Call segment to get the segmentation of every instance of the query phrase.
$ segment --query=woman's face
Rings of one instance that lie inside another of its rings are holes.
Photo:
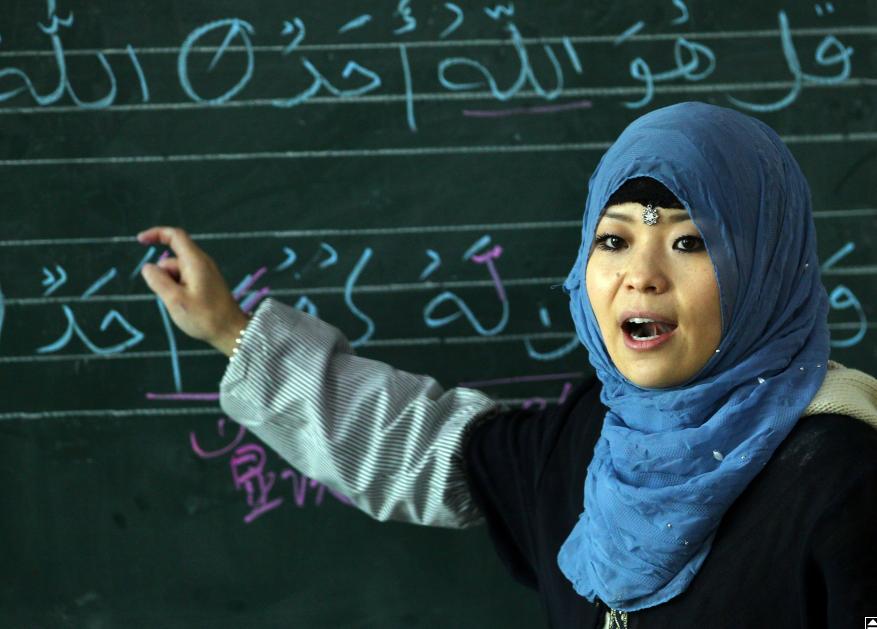
[[[586,288],[609,355],[617,368],[628,380],[643,388],[663,388],[681,384],[697,373],[717,350],[722,336],[719,291],[714,269],[699,232],[685,210],[658,208],[659,219],[656,225],[647,225],[642,220],[644,205],[632,202],[609,207],[598,224],[593,249],[586,268]],[[642,319],[651,319],[662,323],[650,323]]]

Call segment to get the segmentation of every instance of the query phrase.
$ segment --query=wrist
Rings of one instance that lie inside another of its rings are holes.
[[[235,353],[235,349],[239,346],[245,329],[251,319],[251,315],[240,311],[229,323],[224,330],[211,344],[216,349],[231,359]]]

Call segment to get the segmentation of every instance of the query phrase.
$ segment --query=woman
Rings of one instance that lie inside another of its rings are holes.
[[[373,517],[460,528],[485,520],[500,555],[516,579],[539,590],[552,627],[798,627],[848,627],[877,612],[877,554],[866,536],[877,519],[877,432],[877,380],[829,361],[828,302],[820,278],[808,185],[791,153],[768,126],[739,112],[700,103],[683,103],[649,113],[632,123],[608,150],[591,178],[578,257],[565,283],[576,328],[596,374],[556,410],[505,410],[478,391],[458,388],[444,392],[432,378],[399,372],[384,364],[355,357],[339,330],[267,298],[249,322],[236,306],[212,261],[180,230],[156,227],[140,234],[140,242],[169,244],[179,257],[143,268],[144,277],[183,330],[234,357],[221,383],[221,406],[301,471],[341,492]]]

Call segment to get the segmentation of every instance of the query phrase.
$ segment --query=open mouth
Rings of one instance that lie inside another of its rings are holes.
[[[630,318],[622,324],[622,328],[634,341],[649,341],[671,332],[677,327],[675,324],[666,323],[643,318]]]

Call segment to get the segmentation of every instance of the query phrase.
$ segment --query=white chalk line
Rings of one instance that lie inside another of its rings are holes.
[[[566,220],[564,221],[539,221],[445,225],[432,225],[370,228],[274,230],[190,233],[190,237],[195,241],[214,240],[240,240],[274,238],[280,239],[291,238],[359,237],[370,236],[401,236],[415,234],[481,231],[500,231],[579,228],[582,222],[578,220]],[[14,239],[0,240],[0,247],[16,247],[84,245],[130,244],[138,242],[131,236],[112,236],[107,237],[57,238],[33,239]],[[851,209],[813,211],[814,219],[853,218],[871,216],[877,216],[877,208],[855,208]]]
[[[526,341],[568,341],[575,336],[575,331],[557,332],[513,333],[490,336],[422,337],[370,340],[359,346],[365,348],[397,348],[430,346],[475,345],[491,345],[501,343],[516,343]],[[112,354],[79,354],[16,356],[0,356],[0,364],[35,364],[57,362],[82,362],[130,360],[167,359],[173,358],[171,352],[164,350],[155,351],[130,351]],[[209,357],[218,357],[219,353],[214,350],[181,350],[176,354],[179,359],[185,359]],[[829,330],[858,330],[860,326],[859,322],[828,323]],[[877,321],[867,321],[866,325],[867,329],[877,329]]]
[[[0,413],[0,421],[27,420],[88,419],[105,419],[122,418],[196,416],[212,415],[222,417],[226,417],[220,405],[213,406],[161,408],[121,409],[91,409],[31,412],[27,411],[16,411]],[[521,405],[528,398],[498,398],[496,402]]]
[[[189,236],[196,241],[243,240],[273,238],[279,239],[302,238],[396,236],[479,231],[504,231],[546,229],[560,229],[581,228],[581,220],[564,220],[562,221],[536,221],[447,225],[433,225],[389,227],[303,229],[283,230],[259,230],[247,231],[190,233]],[[30,239],[12,239],[0,240],[0,247],[52,247],[76,245],[138,244],[134,236],[112,236],[106,237],[54,238]],[[877,216],[877,208],[853,208],[849,209],[813,211],[814,219],[853,218],[871,216]]]
[[[195,416],[216,414],[221,416],[225,415],[218,405],[214,407],[206,407],[186,408],[182,407],[170,408],[140,409],[88,409],[32,412],[24,411],[17,411],[0,413],[0,421],[19,420],[37,420],[79,418],[120,418],[164,416],[171,417],[178,415],[187,416]]]
[[[118,112],[138,112],[254,108],[267,107],[280,110],[287,110],[274,105],[275,101],[284,97],[232,100],[216,104],[189,102],[144,103],[116,105],[102,108],[89,108],[72,105],[59,105],[20,107],[0,107],[0,115],[19,115],[85,113],[103,114]],[[654,94],[700,94],[736,92],[789,90],[794,87],[794,81],[765,81],[755,82],[678,84],[659,84],[654,86]],[[376,104],[394,104],[407,102],[408,97],[405,93],[348,97],[322,96],[312,97],[297,107],[309,105]],[[638,85],[631,86],[567,88],[557,98],[547,102],[558,102],[563,98],[641,96],[644,88]],[[496,100],[490,91],[467,91],[463,92],[441,92],[415,93],[410,97],[417,103]],[[807,89],[851,88],[877,86],[877,79],[865,78],[853,78],[837,84],[808,84]],[[521,100],[538,98],[544,100],[542,96],[531,90],[523,90],[512,96],[510,100]],[[499,107],[498,101],[494,106]]]
[[[464,280],[438,282],[430,281],[405,283],[371,284],[358,285],[353,289],[354,294],[383,293],[397,293],[404,292],[493,287],[495,285],[492,279]],[[124,302],[122,303],[154,302],[156,298],[152,294],[134,295],[95,295],[84,298],[80,295],[72,296],[62,296],[54,295],[45,297],[5,298],[6,306],[41,306],[57,304],[75,304]],[[304,295],[342,295],[346,292],[344,286],[318,286],[314,287],[282,288],[272,289],[268,296],[285,297]],[[506,287],[541,286],[548,290],[551,286],[561,284],[565,277],[537,277],[535,278],[515,278],[503,279],[502,283]]]
[[[305,229],[190,233],[192,240],[230,240],[276,238],[314,238],[339,237],[397,236],[478,231],[501,231],[547,229],[567,229],[573,227],[581,227],[581,220],[569,221],[536,221],[447,225],[436,225],[385,227]],[[135,236],[115,236],[96,238],[55,238],[24,240],[0,240],[0,247],[9,246],[41,246],[127,244],[137,243]],[[863,211],[877,213],[877,208]],[[863,210],[851,210],[857,212]]]
[[[66,165],[90,165],[171,164],[222,161],[278,160],[297,159],[404,157],[422,157],[446,155],[471,155],[587,151],[605,151],[612,142],[584,142],[542,144],[465,146],[365,149],[353,149],[251,152],[97,157],[20,159],[16,160],[0,160],[0,166],[22,167]],[[842,142],[869,142],[877,140],[877,132],[853,132],[851,133],[801,134],[780,136],[786,144],[816,144]]]
[[[159,155],[63,158],[42,158],[18,160],[0,160],[0,166],[94,165],[165,164],[219,161],[275,160],[294,159],[357,158],[392,157],[418,157],[442,155],[474,155],[535,152],[605,150],[610,143],[577,143],[573,144],[472,146],[330,150],[316,151],[288,151]]]
[[[505,334],[488,337],[476,335],[472,336],[422,337],[370,340],[360,346],[369,348],[380,347],[417,347],[426,346],[491,344],[509,342],[522,342],[527,339],[533,341],[556,340],[568,340],[576,333],[571,332],[541,332],[514,334]],[[163,350],[154,351],[132,351],[110,354],[83,354],[16,356],[0,356],[0,364],[24,364],[105,360],[115,361],[121,360],[168,359],[172,357],[171,351]],[[204,349],[202,350],[182,350],[177,352],[178,359],[220,356],[215,350]]]

